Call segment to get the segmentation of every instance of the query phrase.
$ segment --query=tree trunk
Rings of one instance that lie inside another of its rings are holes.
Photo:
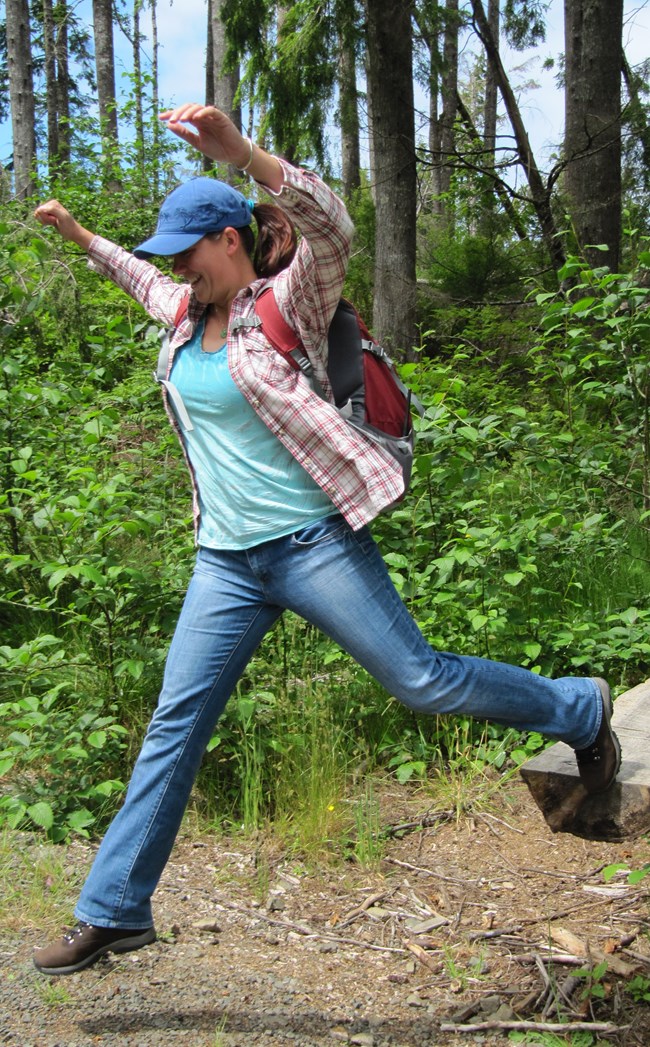
[[[93,0],[93,16],[95,59],[100,120],[102,139],[107,145],[118,146],[118,122],[117,113],[114,46],[112,12],[113,0]]]
[[[647,188],[650,183],[650,127],[647,111],[641,94],[644,84],[643,78],[632,70],[624,52],[623,54],[622,70],[629,101],[625,111],[625,123],[640,146],[644,172],[643,177],[643,183]]]
[[[214,105],[227,114],[240,130],[242,125],[241,109],[236,97],[239,84],[239,73],[237,69],[225,69],[227,46],[226,28],[221,16],[223,0],[212,0],[212,36],[213,58],[212,70]]]
[[[206,41],[205,68],[205,86],[204,93],[206,106],[214,106],[215,102],[214,95],[214,77],[213,73],[214,63],[214,55],[212,31],[213,9],[213,0],[207,0],[207,18]],[[201,167],[206,174],[214,169],[214,162],[208,157],[202,154],[201,159]]]
[[[213,0],[207,0],[207,30],[206,49],[205,72],[205,102],[206,106],[212,106],[215,104],[214,97],[214,76],[213,72],[214,64],[214,54],[212,30],[213,8]]]
[[[339,83],[342,171],[342,182],[343,196],[348,200],[360,186],[360,157],[358,95],[356,77],[356,60],[354,40],[343,32],[339,34]]]
[[[239,83],[239,69],[225,70],[226,56],[228,43],[225,24],[222,19],[223,0],[212,0],[212,11],[211,30],[213,55],[211,70],[214,105],[228,115],[238,129],[242,129],[242,116],[240,104],[236,99]],[[226,181],[236,184],[241,181],[241,177],[232,166],[228,167],[222,166],[222,176]]]
[[[58,154],[60,163],[65,164],[70,162],[71,154],[69,53],[68,42],[68,23],[69,13],[67,7],[67,0],[58,0],[54,10],[56,70],[57,76],[56,104],[58,117]]]
[[[445,11],[442,88],[442,110],[440,120],[440,152],[437,160],[436,197],[434,203],[434,209],[439,216],[444,218],[450,229],[453,224],[453,217],[450,213],[444,198],[450,189],[453,164],[452,160],[455,150],[455,139],[454,126],[456,114],[458,89],[458,49],[459,7],[458,0],[447,0]]]
[[[476,30],[485,48],[488,60],[493,66],[498,84],[515,137],[519,161],[525,172],[531,193],[531,201],[540,224],[543,240],[550,257],[552,265],[556,272],[564,265],[565,259],[564,251],[552,212],[550,200],[550,187],[545,185],[535,161],[521,114],[501,60],[497,41],[494,40],[481,0],[471,0]]]
[[[144,180],[145,157],[144,142],[144,97],[141,58],[141,43],[142,35],[140,31],[140,14],[144,0],[134,0],[133,7],[133,37],[132,41],[133,55],[134,109],[134,120],[137,162],[140,178]]]
[[[565,100],[565,184],[573,226],[579,247],[591,265],[607,264],[615,271],[619,263],[621,232],[621,92],[623,0],[565,0],[565,65],[566,77]],[[607,251],[594,250],[593,245],[607,244]]]
[[[59,153],[58,117],[57,97],[58,96],[54,22],[52,0],[43,0],[42,13],[46,103],[47,117],[47,140],[48,168],[51,175],[54,171]]]
[[[368,86],[372,109],[377,182],[376,199],[376,245],[373,324],[375,334],[390,351],[410,353],[415,341],[416,279],[415,275],[416,175],[412,50],[411,3],[395,3],[391,0],[367,0],[367,42],[369,75]]]
[[[485,147],[485,167],[494,167],[495,161],[497,119],[497,82],[493,64],[488,61],[486,67],[484,111],[484,128],[483,135]],[[498,43],[500,30],[500,0],[488,0],[488,22],[493,39]]]
[[[439,104],[441,84],[442,58],[440,50],[440,12],[437,0],[430,0],[428,7],[432,10],[419,21],[420,32],[429,55],[428,73],[429,117],[428,148],[431,159],[440,157],[441,148],[441,130]]]
[[[369,88],[366,93],[366,103],[369,149],[369,177],[371,197],[376,209],[377,199],[377,165],[378,159],[376,151],[376,144],[374,130],[374,124],[372,107],[373,103]],[[366,84],[369,85],[370,79],[370,73],[367,46],[366,48],[363,61],[364,67]]]
[[[120,184],[113,171],[115,152],[118,146],[118,123],[116,93],[114,47],[112,12],[112,0],[93,0],[93,28],[100,126],[104,169],[107,174],[108,186],[112,191],[119,190]]]
[[[36,193],[35,176],[36,148],[35,125],[35,112],[29,14],[28,0],[5,0],[9,92],[11,108],[13,147],[14,190],[16,198],[23,199]]]
[[[152,26],[152,125],[153,181],[152,188],[155,198],[158,198],[160,181],[160,149],[161,129],[158,115],[160,111],[159,92],[159,47],[157,17],[157,5],[156,0],[150,0],[150,6]]]

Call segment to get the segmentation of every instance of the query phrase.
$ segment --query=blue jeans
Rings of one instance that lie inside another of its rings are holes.
[[[340,515],[332,515],[292,535],[244,551],[228,552],[201,549],[169,652],[162,690],[123,804],[103,840],[76,908],[77,918],[102,927],[145,928],[152,924],[151,897],[172,849],[204,751],[230,695],[258,644],[287,607],[329,635],[401,702],[418,713],[464,713],[524,730],[535,730],[577,748],[586,748],[595,740],[602,714],[601,694],[592,680],[581,678],[545,679],[521,668],[482,659],[435,652],[424,639],[393,586],[381,556],[367,528],[353,533]]]

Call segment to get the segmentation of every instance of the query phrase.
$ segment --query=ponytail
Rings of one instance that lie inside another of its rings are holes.
[[[257,235],[255,239],[250,226],[239,230],[246,250],[251,258],[256,272],[258,276],[267,277],[273,276],[287,267],[294,257],[297,247],[297,235],[295,227],[281,208],[273,204],[256,204],[252,212],[257,224]]]

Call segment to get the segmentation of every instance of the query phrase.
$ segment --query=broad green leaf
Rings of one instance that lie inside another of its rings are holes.
[[[523,649],[528,658],[534,661],[538,658],[541,652],[542,648],[541,644],[535,642],[532,642],[524,644]]]
[[[51,805],[43,801],[40,801],[28,807],[26,812],[33,822],[45,830],[50,830],[54,823],[54,815]]]
[[[90,825],[92,825],[96,819],[94,815],[84,807],[68,815],[67,822],[72,829],[79,830],[84,829]]]
[[[107,739],[107,733],[103,730],[98,730],[91,733],[87,738],[88,744],[97,749],[103,748]]]

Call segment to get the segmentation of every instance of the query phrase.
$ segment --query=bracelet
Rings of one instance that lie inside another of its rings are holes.
[[[253,143],[250,137],[246,137],[246,141],[248,142],[250,153],[249,158],[247,162],[243,167],[239,167],[238,170],[242,173],[247,173],[252,163],[253,159]]]

